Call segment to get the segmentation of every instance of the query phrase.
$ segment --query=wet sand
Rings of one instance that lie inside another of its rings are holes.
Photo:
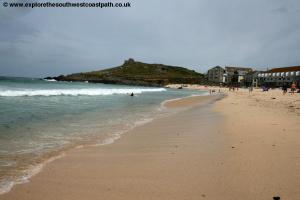
[[[171,100],[167,101],[163,104],[164,107],[174,109],[180,109],[189,107],[193,107],[201,105],[202,102],[211,99],[212,97],[208,95],[207,96],[203,95],[205,96],[197,96],[189,97],[178,99]]]
[[[93,199],[108,199],[112,200],[125,199],[162,199],[190,199],[232,200],[236,199],[251,200],[270,199],[274,196],[279,196],[283,199],[297,199],[300,195],[300,137],[299,116],[283,107],[278,110],[271,106],[264,106],[264,101],[257,100],[258,96],[250,98],[246,92],[241,91],[237,93],[228,93],[226,97],[221,100],[219,94],[208,97],[196,97],[192,99],[176,102],[172,101],[165,104],[169,109],[184,108],[179,112],[163,118],[158,119],[129,131],[113,144],[72,150],[63,158],[46,165],[42,172],[32,178],[29,183],[18,185],[10,192],[0,196],[0,199],[29,200],[47,200],[62,199],[66,200]]]

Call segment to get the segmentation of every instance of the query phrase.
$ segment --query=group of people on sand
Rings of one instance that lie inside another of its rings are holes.
[[[293,96],[296,92],[299,93],[300,93],[300,89],[299,88],[297,92],[297,86],[295,82],[293,82],[290,87],[291,93]],[[283,94],[285,95],[287,93],[288,89],[288,85],[286,84],[284,84],[282,88]]]
[[[299,87],[297,91],[297,85],[294,81],[290,86],[287,84],[283,84],[282,88],[281,86],[283,93],[284,96],[287,92],[288,94],[288,90],[290,87],[290,92],[293,96],[296,93],[300,93],[300,89]],[[267,92],[270,88],[266,86],[262,86],[262,90],[263,92]],[[250,88],[249,91],[250,93]]]
[[[294,81],[290,86],[288,84],[284,84],[282,87],[283,94],[285,95],[288,91],[289,87],[290,88],[290,92],[293,96],[296,93],[300,93],[300,88],[297,88],[297,85]],[[261,87],[263,92],[265,92],[269,91],[270,88],[266,86],[263,86]],[[233,86],[227,88],[229,88],[229,91],[238,91],[238,87],[231,87]],[[250,94],[252,93],[254,88],[253,86],[249,86],[248,89]]]
[[[229,91],[236,91],[234,90],[238,91],[239,87],[229,86]]]
[[[209,89],[210,95],[211,95],[217,91],[213,89]],[[222,90],[218,89],[218,93],[221,93],[221,91]]]

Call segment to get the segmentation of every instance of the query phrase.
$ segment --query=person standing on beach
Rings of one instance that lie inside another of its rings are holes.
[[[296,90],[296,85],[294,81],[291,85],[291,92],[293,96]]]

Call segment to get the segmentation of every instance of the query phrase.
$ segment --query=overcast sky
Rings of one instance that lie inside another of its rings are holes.
[[[3,8],[2,3],[6,0],[0,0],[0,75],[39,77],[48,76],[100,69],[121,65],[125,59],[129,58],[150,63],[160,63],[187,67],[202,72],[215,65],[228,65],[252,67],[261,69],[284,66],[300,65],[300,0],[130,0],[132,8],[47,8],[25,9]],[[86,0],[86,2],[95,2],[95,0]]]

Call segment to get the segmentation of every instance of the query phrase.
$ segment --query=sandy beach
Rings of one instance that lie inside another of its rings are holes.
[[[3,0],[0,6],[0,200],[300,200],[300,19],[300,0],[253,0],[249,1],[235,0],[197,0],[183,1],[179,0],[79,1]]]
[[[230,92],[223,90],[224,94],[219,94],[202,97],[193,97],[181,100],[168,102],[165,106],[171,109],[182,108],[177,113],[153,121],[129,131],[113,144],[95,147],[87,147],[68,151],[66,156],[46,165],[41,173],[31,178],[28,183],[15,186],[10,192],[0,196],[0,200],[47,200],[62,199],[66,200],[93,199],[127,200],[140,199],[176,199],[180,200],[187,199],[232,200],[236,199],[251,200],[264,200],[279,196],[283,199],[298,199],[300,195],[300,127],[299,123],[300,115],[300,94],[283,96],[280,90],[270,91],[266,93],[256,90],[251,94],[246,90],[240,90],[236,92]]]
[[[224,183],[230,184],[230,189],[226,193],[225,197],[232,196],[224,199],[271,199],[271,196],[279,196],[283,199],[298,199],[300,194],[300,144],[299,136],[300,130],[299,122],[300,116],[300,95],[282,95],[281,90],[271,90],[268,92],[263,92],[258,88],[250,95],[247,89],[229,93],[228,97],[217,103],[214,108],[224,116],[222,128],[223,135],[231,144],[232,150],[226,164],[226,174],[224,178]]]

